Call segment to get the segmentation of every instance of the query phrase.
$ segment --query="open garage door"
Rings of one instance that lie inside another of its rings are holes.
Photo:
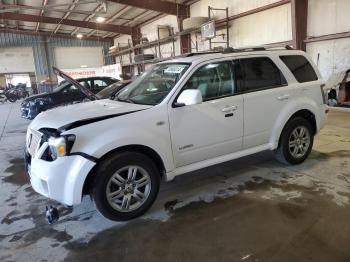
[[[104,60],[102,47],[55,47],[54,49],[55,63],[56,67],[60,68],[69,69],[89,67],[99,67],[104,65]]]

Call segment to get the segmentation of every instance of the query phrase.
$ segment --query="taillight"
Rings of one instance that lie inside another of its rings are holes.
[[[325,84],[324,84],[320,85],[320,86],[322,97],[323,104],[327,104],[326,94],[324,90]]]

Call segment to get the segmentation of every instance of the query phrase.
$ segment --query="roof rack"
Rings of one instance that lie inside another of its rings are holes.
[[[224,49],[222,53],[229,53],[244,52],[261,51],[265,51],[282,49],[282,48],[286,50],[295,50],[294,48],[289,45],[284,45],[286,46],[259,46],[247,47],[243,48],[235,49],[231,47],[227,48]]]
[[[200,55],[210,54],[221,53],[221,51],[206,51],[208,52],[204,52],[188,53],[183,55],[183,57],[190,57]]]

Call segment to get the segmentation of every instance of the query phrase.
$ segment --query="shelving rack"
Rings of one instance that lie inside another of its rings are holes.
[[[191,45],[190,49],[198,53],[198,45],[199,37],[197,36],[201,34],[201,27],[181,31],[181,32],[174,33],[174,28],[168,27],[170,31],[169,36],[164,38],[160,38],[160,30],[165,28],[161,26],[158,26],[157,31],[157,40],[151,41],[147,43],[139,44],[133,46],[130,40],[127,47],[120,50],[119,42],[118,45],[118,51],[113,51],[109,52],[109,55],[118,57],[122,67],[127,67],[138,66],[141,71],[145,71],[145,64],[150,64],[165,60],[175,56],[175,41],[182,35],[190,34],[195,34],[195,43],[190,37]],[[222,18],[220,21],[220,25],[216,23],[216,30],[219,28],[226,28],[226,41],[224,42],[215,41],[215,42],[211,39],[207,39],[209,42],[209,51],[212,50],[212,44],[219,43],[225,43],[227,48],[229,45],[229,17],[228,8],[222,9],[215,8],[208,6],[208,15],[209,19],[212,19],[212,11],[225,11],[226,15],[225,24],[222,24]],[[132,62],[132,54],[136,49],[139,54],[144,54],[144,49],[148,49],[150,48],[154,48],[156,54],[155,59],[136,62]],[[161,45],[171,43],[173,44],[172,53],[171,57],[164,59],[161,50]],[[129,63],[123,65],[122,56],[128,54],[129,54]],[[193,44],[194,47],[192,47],[192,42]]]
[[[212,48],[212,44],[215,43],[225,43],[227,48],[229,47],[229,15],[228,8],[223,9],[217,8],[215,8],[208,6],[208,16],[210,21],[211,19],[212,11],[225,11],[226,13],[225,25],[226,29],[226,40],[225,42],[221,42],[219,41],[213,42],[211,38],[207,40],[209,40],[209,50],[213,49]]]

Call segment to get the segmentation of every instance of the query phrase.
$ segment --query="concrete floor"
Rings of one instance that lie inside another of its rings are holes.
[[[27,122],[19,117],[19,103],[0,105],[0,200],[0,261],[196,261],[350,261],[350,208],[349,204],[350,186],[350,112],[331,111],[327,125],[316,138],[313,152],[306,162],[298,166],[284,166],[275,161],[271,152],[265,152],[209,168],[179,177],[170,183],[162,185],[160,194],[153,208],[144,216],[131,222],[121,223],[108,221],[96,212],[93,204],[88,197],[84,198],[83,204],[72,210],[61,208],[62,216],[59,222],[52,226],[46,224],[43,214],[46,206],[52,202],[33,192],[23,171],[22,156]]]

